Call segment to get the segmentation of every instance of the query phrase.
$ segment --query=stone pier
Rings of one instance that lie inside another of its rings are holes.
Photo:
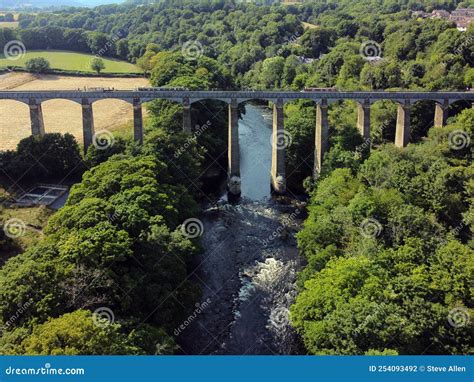
[[[273,192],[274,191],[279,194],[284,194],[286,191],[285,156],[285,151],[289,141],[289,137],[286,136],[284,129],[284,104],[282,99],[277,99],[273,106],[273,122],[272,145],[272,157],[271,180]]]
[[[315,147],[314,170],[314,178],[318,177],[320,173],[323,161],[324,156],[328,148],[328,134],[329,130],[328,125],[328,105],[326,99],[322,99],[320,103],[317,104],[316,109],[316,118],[315,141]]]
[[[357,126],[360,133],[366,142],[370,139],[370,101],[366,99],[363,103],[358,103],[358,111]]]
[[[134,128],[134,140],[140,144],[143,144],[143,125],[142,106],[141,101],[138,97],[133,100],[133,106]]]
[[[83,130],[83,134],[84,152],[87,153],[88,148],[92,143],[95,132],[94,125],[93,110],[92,103],[87,99],[82,99],[82,110]]]
[[[83,139],[85,152],[94,142],[94,120],[92,104],[96,101],[107,99],[121,100],[133,105],[134,129],[134,139],[141,144],[144,140],[142,103],[160,100],[183,103],[182,129],[189,134],[193,134],[192,103],[204,100],[216,100],[229,103],[229,131],[228,135],[229,151],[228,159],[229,175],[228,179],[229,189],[239,195],[241,187],[240,170],[240,158],[238,136],[238,103],[250,100],[262,100],[273,103],[273,120],[271,185],[274,193],[285,193],[287,185],[285,165],[286,149],[291,139],[284,131],[284,103],[300,100],[310,100],[316,103],[316,116],[314,162],[314,178],[318,177],[321,171],[325,155],[329,148],[328,105],[333,102],[350,101],[358,103],[357,127],[365,142],[362,148],[370,146],[370,128],[371,104],[378,101],[389,101],[398,103],[395,139],[396,147],[406,147],[410,140],[410,123],[411,105],[416,102],[436,102],[434,126],[445,126],[450,103],[463,101],[470,103],[474,109],[474,91],[356,91],[331,91],[314,89],[301,91],[283,90],[189,90],[182,88],[143,88],[134,90],[103,89],[86,92],[80,89],[73,90],[27,91],[0,91],[0,100],[16,100],[29,106],[32,136],[42,136],[45,132],[42,109],[42,103],[54,99],[61,99],[81,103],[82,107]]]
[[[190,133],[192,132],[192,126],[191,109],[191,105],[189,99],[190,98],[187,98],[183,99],[183,131]]]
[[[41,136],[45,134],[44,122],[41,103],[39,103],[32,97],[29,101],[29,105],[31,125],[32,136]]]
[[[228,107],[228,187],[229,191],[232,195],[239,196],[241,193],[240,164],[239,132],[238,127],[238,103],[236,99],[232,99]]]
[[[397,119],[396,126],[395,145],[398,147],[406,147],[409,142],[410,136],[410,116],[411,106],[408,100],[402,104],[398,104]]]
[[[436,103],[435,107],[434,126],[437,127],[444,127],[446,124],[447,119],[448,115],[449,101],[446,100],[442,103]]]

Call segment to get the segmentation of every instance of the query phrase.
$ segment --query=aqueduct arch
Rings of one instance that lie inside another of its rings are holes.
[[[57,98],[55,99],[49,99],[36,106],[39,114],[35,116],[36,120],[34,124],[32,123],[32,133],[33,131],[33,125],[36,124],[40,129],[44,129],[44,133],[56,132],[57,133],[63,133],[67,132],[76,137],[80,141],[82,140],[81,107],[80,103],[74,100]],[[67,113],[62,112],[58,114],[58,110],[67,110]]]
[[[370,139],[370,105],[377,100],[390,100],[397,103],[397,114],[395,140],[395,146],[404,147],[409,143],[411,107],[414,102],[422,100],[436,102],[434,122],[435,126],[445,126],[450,104],[459,101],[474,102],[474,92],[435,92],[401,91],[388,92],[380,91],[357,91],[353,92],[321,90],[297,92],[291,91],[194,91],[183,89],[174,89],[150,88],[131,91],[110,90],[102,89],[90,91],[0,91],[0,99],[16,100],[27,104],[30,110],[31,132],[34,136],[44,134],[43,112],[41,103],[51,99],[65,99],[79,102],[82,107],[82,120],[85,151],[91,143],[94,133],[93,103],[105,99],[117,99],[133,104],[134,126],[134,137],[139,143],[143,141],[142,103],[158,99],[177,101],[183,105],[183,130],[192,133],[191,103],[201,100],[210,99],[223,101],[228,104],[229,142],[229,179],[240,179],[240,161],[238,147],[238,107],[240,103],[252,99],[267,100],[273,102],[273,134],[271,178],[273,187],[276,192],[282,193],[286,192],[285,165],[285,151],[277,142],[284,134],[284,113],[283,109],[285,102],[301,99],[310,99],[316,103],[315,149],[315,162],[314,171],[315,177],[319,174],[324,156],[329,147],[328,104],[340,100],[351,100],[357,102],[357,126],[363,138]]]
[[[3,115],[0,119],[0,135],[1,149],[6,150],[14,149],[19,141],[24,138],[26,138],[31,135],[31,130],[30,115],[28,103],[20,100],[11,99],[5,100],[0,100],[0,115]]]

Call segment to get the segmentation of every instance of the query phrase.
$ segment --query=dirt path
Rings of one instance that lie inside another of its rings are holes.
[[[144,78],[112,78],[76,77],[49,75],[34,76],[27,73],[9,73],[0,76],[0,90],[53,90],[58,89],[71,90],[86,87],[114,87],[118,89],[133,89],[138,86],[148,86],[148,80]],[[14,101],[0,100],[0,150],[14,149],[20,140],[30,135],[31,131],[28,107],[24,104]],[[43,115],[46,132],[72,133],[78,141],[82,143],[82,113],[80,105],[71,101],[61,100],[51,100],[43,103]],[[133,114],[132,107],[124,101],[107,99],[94,103],[93,107],[96,132],[103,129],[112,130],[133,120]]]

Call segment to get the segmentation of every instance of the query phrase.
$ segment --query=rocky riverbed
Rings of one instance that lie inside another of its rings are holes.
[[[301,259],[299,258],[294,235],[297,231],[303,217],[302,207],[292,204],[285,205],[271,199],[255,202],[244,199],[237,205],[224,204],[207,208],[202,219],[204,231],[201,241],[204,249],[198,261],[198,266],[195,273],[196,281],[201,284],[203,291],[201,308],[178,338],[184,353],[191,354],[294,354],[299,352],[299,342],[296,334],[289,324],[288,310],[294,299],[296,292],[295,284],[297,271],[301,268]]]

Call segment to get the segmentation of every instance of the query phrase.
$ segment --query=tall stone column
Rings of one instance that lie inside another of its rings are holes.
[[[142,107],[141,100],[138,98],[134,98],[133,103],[134,128],[134,140],[140,144],[143,144],[143,124]]]
[[[449,102],[450,101],[446,100],[442,103],[436,103],[435,107],[434,126],[437,127],[444,127],[446,124],[447,119],[448,115]]]
[[[29,103],[30,116],[32,136],[41,136],[45,134],[44,122],[41,103],[38,103],[34,98],[30,98]]]
[[[87,153],[88,147],[92,144],[94,135],[95,134],[93,114],[93,109],[92,104],[89,99],[83,98],[82,101],[82,110],[83,130],[83,134],[84,152]]]
[[[240,152],[239,141],[238,118],[238,103],[236,99],[232,99],[228,107],[228,188],[230,193],[236,196],[240,195],[241,191],[240,166]]]
[[[323,161],[324,156],[328,149],[329,144],[328,139],[329,128],[328,127],[328,105],[326,99],[322,99],[320,103],[317,104],[316,109],[316,118],[315,141],[315,147],[314,170],[314,177],[317,178],[320,173]]]
[[[284,127],[284,104],[282,99],[278,99],[273,106],[273,122],[272,145],[272,162],[271,175],[272,187],[275,192],[283,195],[286,191],[285,157],[285,151],[289,141],[289,137],[285,134]]]
[[[397,119],[396,128],[395,145],[398,147],[406,147],[409,141],[410,137],[410,116],[411,106],[408,100],[402,104],[398,104]]]
[[[366,100],[362,103],[358,103],[358,111],[357,126],[359,131],[361,135],[366,141],[370,139],[370,100]]]
[[[192,128],[191,107],[189,99],[189,98],[185,98],[184,100],[183,98],[183,131],[191,133],[192,132]]]

